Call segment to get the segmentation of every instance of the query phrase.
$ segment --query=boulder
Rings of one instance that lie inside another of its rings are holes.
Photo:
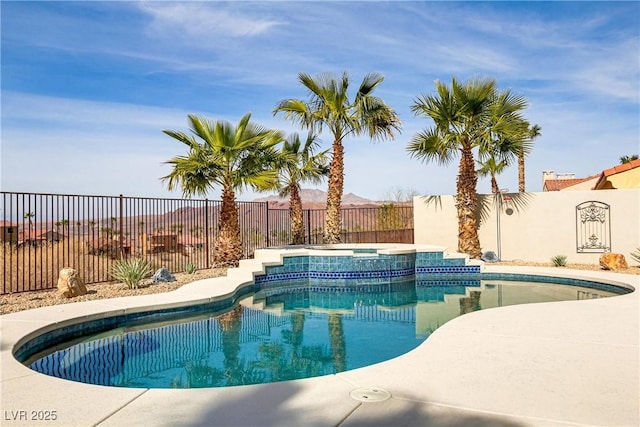
[[[487,251],[482,254],[481,259],[482,261],[491,263],[500,261],[496,253],[492,251]]]
[[[70,298],[87,294],[87,289],[81,278],[78,275],[78,271],[72,268],[66,267],[60,270],[57,285],[58,293],[60,297]]]
[[[155,272],[152,278],[152,284],[170,282],[176,281],[176,277],[166,268],[162,267]]]
[[[628,265],[624,256],[624,255],[617,253],[606,253],[601,255],[599,259],[599,263],[601,267],[606,270],[611,270],[616,271],[628,268]]]

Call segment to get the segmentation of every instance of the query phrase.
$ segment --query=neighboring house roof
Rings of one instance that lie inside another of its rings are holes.
[[[594,175],[589,177],[583,178],[559,179],[548,179],[544,181],[544,191],[559,191],[596,178],[600,175]]]
[[[184,236],[180,236],[179,239],[180,242],[186,245],[198,245],[203,244],[206,242],[204,240],[190,235],[186,235]]]
[[[29,231],[22,231],[18,233],[18,239],[23,240],[40,240],[45,239],[48,237],[62,237],[63,235],[54,230],[31,230]]]
[[[635,169],[640,167],[640,158],[627,163],[621,164],[605,170],[601,173],[599,178],[593,188],[594,190],[603,189],[628,188],[640,188],[640,172],[636,173],[630,180],[621,187],[622,181],[616,184],[612,182],[612,177],[616,175],[626,174]]]
[[[17,226],[17,224],[12,222],[6,221],[0,221],[0,227],[13,227]]]
[[[86,242],[87,243],[94,247],[100,247],[113,244],[118,245],[120,244],[120,241],[117,239],[106,237],[92,237],[94,238],[87,239]],[[131,244],[127,238],[123,238],[123,246],[130,246]]]
[[[165,237],[175,237],[179,236],[175,233],[168,232],[164,231],[153,231],[155,232],[147,233],[143,233],[144,236],[148,236]]]

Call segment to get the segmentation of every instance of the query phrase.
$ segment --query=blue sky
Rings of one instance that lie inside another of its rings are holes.
[[[419,95],[433,93],[435,80],[450,82],[453,76],[463,80],[478,76],[496,78],[500,89],[510,88],[530,101],[525,117],[543,129],[527,162],[527,190],[541,191],[543,170],[575,173],[577,177],[593,175],[618,163],[621,156],[640,153],[640,2],[432,2],[424,1],[364,2],[278,2],[52,1],[1,1],[1,117],[2,191],[13,191],[172,197],[180,197],[180,191],[169,192],[159,178],[170,171],[164,161],[184,152],[183,145],[160,132],[164,129],[187,130],[187,113],[236,122],[247,112],[260,124],[290,132],[301,131],[271,111],[284,98],[305,98],[306,93],[297,80],[298,73],[349,72],[354,90],[366,74],[375,70],[386,77],[376,93],[396,110],[404,127],[393,141],[370,143],[365,137],[345,140],[345,191],[372,199],[383,199],[399,189],[424,194],[454,194],[457,162],[445,167],[435,163],[425,164],[409,157],[405,148],[412,136],[432,123],[411,113],[410,106]],[[500,187],[518,190],[516,165],[498,177]],[[485,178],[479,182],[479,192],[490,192],[490,184]],[[331,135],[320,135],[324,147],[330,148]],[[259,196],[247,191],[238,197],[247,201]],[[209,198],[220,197],[217,190]]]

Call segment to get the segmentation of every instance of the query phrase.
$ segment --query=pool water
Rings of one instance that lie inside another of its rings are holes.
[[[274,382],[327,375],[374,364],[399,356],[417,347],[438,327],[457,316],[482,309],[515,304],[608,297],[617,294],[610,290],[545,283],[502,281],[433,282],[412,280],[382,285],[341,287],[315,286],[307,280],[271,285],[246,296],[224,312],[198,312],[175,321],[157,315],[152,323],[133,323],[61,343],[28,359],[27,366],[41,373],[79,382],[120,387],[149,388],[184,388],[217,387]]]

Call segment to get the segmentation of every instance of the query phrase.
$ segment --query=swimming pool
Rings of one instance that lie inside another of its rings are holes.
[[[74,381],[101,385],[141,388],[187,388],[231,386],[283,381],[332,374],[373,364],[396,357],[417,347],[438,327],[457,316],[482,309],[527,302],[542,302],[613,296],[613,291],[583,287],[530,282],[495,281],[473,284],[451,281],[444,283],[407,281],[392,284],[350,288],[341,292],[325,287],[294,282],[258,290],[255,294],[242,298],[230,309],[212,312],[205,306],[188,316],[172,320],[173,315],[156,316],[153,322],[121,319],[122,324],[115,328],[59,343],[54,347],[32,356],[24,362],[38,372]]]
[[[221,299],[204,304],[98,319],[51,331],[40,336],[20,348],[16,356],[37,371],[76,381],[125,387],[160,388],[214,387],[279,381],[325,375],[369,365],[398,356],[418,346],[436,328],[457,315],[480,309],[520,303],[603,297],[626,291],[614,286],[586,281],[539,277],[482,276],[477,268],[461,269],[462,265],[455,264],[455,277],[442,266],[419,267],[439,270],[428,274],[411,272],[406,263],[429,256],[403,253],[396,259],[369,253],[350,256],[362,257],[345,270],[348,254],[338,253],[336,258],[327,258],[325,253],[306,256],[290,252],[281,262],[269,265],[249,283],[242,286],[234,299]],[[509,280],[515,278],[538,280],[533,282],[515,284]],[[441,264],[443,258],[436,255],[431,257]],[[555,281],[564,285],[550,285]]]

